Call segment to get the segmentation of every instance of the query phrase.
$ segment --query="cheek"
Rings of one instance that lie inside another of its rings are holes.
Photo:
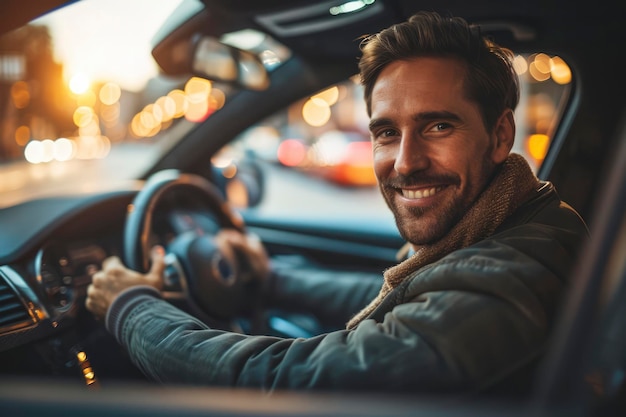
[[[380,178],[380,177],[385,175],[393,168],[395,159],[393,152],[390,151],[390,149],[374,145],[373,148],[373,166],[376,176]]]

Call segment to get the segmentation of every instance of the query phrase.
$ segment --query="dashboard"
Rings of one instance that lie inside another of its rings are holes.
[[[98,369],[120,376],[142,377],[101,323],[83,307],[87,289],[94,273],[99,270],[103,261],[110,256],[123,257],[124,230],[127,212],[137,194],[138,189],[126,189],[120,191],[34,200],[16,206],[0,209],[0,315],[0,374],[82,375],[86,382],[95,381],[94,362],[99,364]],[[184,195],[173,195],[155,209],[150,239],[154,243],[165,245],[178,234],[189,232],[213,233],[220,227],[202,202]]]
[[[118,191],[44,198],[0,209],[0,372],[4,374],[83,377],[95,382],[94,368],[88,352],[92,352],[103,358],[108,357],[121,364],[124,353],[109,349],[113,344],[101,323],[97,322],[84,308],[85,294],[93,273],[98,270],[106,257],[121,254],[124,223],[127,209],[137,191],[133,188]],[[110,351],[105,355],[98,352],[106,347]],[[129,371],[136,375],[136,370],[127,364]],[[100,363],[100,369],[107,369],[107,365]]]

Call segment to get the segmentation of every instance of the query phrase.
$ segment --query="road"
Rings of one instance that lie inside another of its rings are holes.
[[[111,189],[123,183],[136,184],[133,178],[138,178],[157,155],[150,153],[150,147],[142,146],[125,146],[121,148],[114,147],[107,158],[96,160],[76,160],[64,162],[55,161],[47,163],[31,164],[24,161],[8,164],[0,164],[0,208],[12,205],[36,197]],[[324,179],[313,177],[291,169],[270,164],[263,164],[265,184],[265,194],[257,210],[261,213],[265,213],[286,218],[309,218],[322,220],[330,217],[343,219],[347,222],[363,220],[377,222],[395,227],[392,217],[376,187],[354,188],[334,184]]]
[[[128,182],[133,183],[132,178],[139,175],[144,166],[148,161],[144,148],[133,148],[129,147],[122,150],[113,149],[108,158],[89,160],[53,161],[45,163],[33,164],[23,161],[0,164],[0,207],[6,207],[29,199],[51,195],[68,194],[101,190],[118,185],[122,182]]]

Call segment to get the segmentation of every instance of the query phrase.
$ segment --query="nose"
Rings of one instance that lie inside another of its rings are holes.
[[[427,153],[426,145],[421,142],[420,138],[404,134],[400,141],[394,163],[394,169],[398,174],[405,175],[409,175],[414,172],[425,170],[429,167],[429,159]]]

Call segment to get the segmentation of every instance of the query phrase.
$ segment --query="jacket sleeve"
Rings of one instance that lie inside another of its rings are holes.
[[[420,285],[398,288],[387,299],[405,298],[386,311],[380,320],[365,319],[354,329],[337,331],[306,339],[285,339],[262,336],[251,336],[211,329],[199,321],[142,289],[132,290],[117,298],[109,312],[107,326],[129,353],[136,365],[154,379],[164,382],[261,388],[268,391],[284,389],[355,390],[437,392],[456,391],[483,384],[536,356],[547,336],[547,323],[536,293],[525,284],[526,280],[558,281],[550,271],[518,252],[496,249],[498,259],[477,254],[471,262],[464,258],[420,272],[411,281],[438,284],[419,290]],[[488,286],[501,282],[495,291]]]
[[[382,272],[359,272],[329,269],[306,263],[285,259],[273,263],[273,274],[269,288],[268,301],[269,306],[278,308],[293,312],[303,312],[312,314],[318,318],[322,324],[335,328],[344,327],[348,320],[378,294],[383,282]]]

